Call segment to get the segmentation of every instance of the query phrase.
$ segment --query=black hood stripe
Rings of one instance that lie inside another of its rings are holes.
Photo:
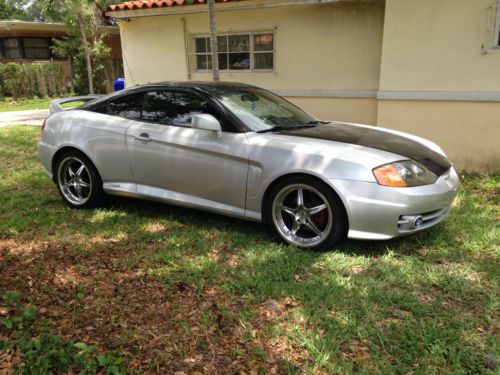
[[[358,145],[371,148],[390,152],[418,162],[439,177],[451,167],[451,164],[446,157],[432,150],[420,143],[405,137],[395,134],[387,133],[379,130],[374,127],[373,129],[341,123],[331,123],[326,125],[322,125],[312,128],[279,131],[279,134],[293,136],[326,140]]]

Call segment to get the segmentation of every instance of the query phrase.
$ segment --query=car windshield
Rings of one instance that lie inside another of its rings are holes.
[[[312,122],[316,121],[316,119],[280,97],[264,89],[253,88],[215,89],[214,90],[217,97],[230,111],[248,127],[254,131],[264,131],[275,127],[284,128],[292,128],[305,125]]]

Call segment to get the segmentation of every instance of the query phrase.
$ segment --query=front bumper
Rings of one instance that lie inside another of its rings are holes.
[[[416,187],[399,188],[383,186],[376,183],[348,180],[341,180],[333,179],[329,181],[342,199],[346,209],[349,221],[349,230],[348,237],[358,239],[383,240],[414,233],[428,228],[437,224],[446,218],[450,211],[451,205],[458,192],[459,184],[459,179],[454,167],[447,171],[434,184]],[[422,224],[414,228],[405,224],[407,216],[422,216]]]

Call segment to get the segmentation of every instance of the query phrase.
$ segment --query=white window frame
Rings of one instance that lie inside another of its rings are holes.
[[[217,33],[217,37],[222,36],[227,36],[225,37],[240,35],[248,35],[250,40],[249,50],[248,52],[250,56],[250,69],[220,69],[220,73],[273,73],[276,69],[276,35],[275,30],[260,30],[258,31],[234,32],[229,32]],[[254,46],[254,35],[271,34],[273,35],[273,49],[268,51],[255,51]],[[273,69],[254,69],[254,55],[257,53],[273,53]],[[209,34],[189,34],[190,41],[196,50],[195,38],[210,38]],[[194,73],[210,73],[212,69],[197,69],[195,59],[194,63],[195,67],[191,72]],[[196,60],[196,55],[206,55],[210,56],[210,53],[197,53],[195,49],[194,52],[188,52],[188,56],[194,56]],[[221,53],[231,53],[228,51],[226,52],[218,52]]]
[[[497,1],[496,10],[496,18],[494,36],[494,48],[500,48],[500,4],[500,0]]]

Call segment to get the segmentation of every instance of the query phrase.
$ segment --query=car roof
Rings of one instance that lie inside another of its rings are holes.
[[[250,88],[256,88],[258,87],[246,84],[237,82],[213,81],[161,81],[163,82],[151,83],[143,84],[130,87],[122,91],[122,92],[146,89],[151,88],[161,87],[176,88],[191,88],[200,89],[204,91],[213,91],[217,89],[221,89]]]
[[[103,96],[95,100],[88,102],[88,104],[84,104],[81,108],[85,108],[98,103],[109,100],[114,97],[128,94],[137,91],[141,91],[150,88],[152,89],[157,88],[188,88],[201,90],[211,94],[220,89],[258,88],[258,87],[238,82],[212,81],[161,81],[163,82],[150,83],[137,85],[118,91],[103,95]]]

